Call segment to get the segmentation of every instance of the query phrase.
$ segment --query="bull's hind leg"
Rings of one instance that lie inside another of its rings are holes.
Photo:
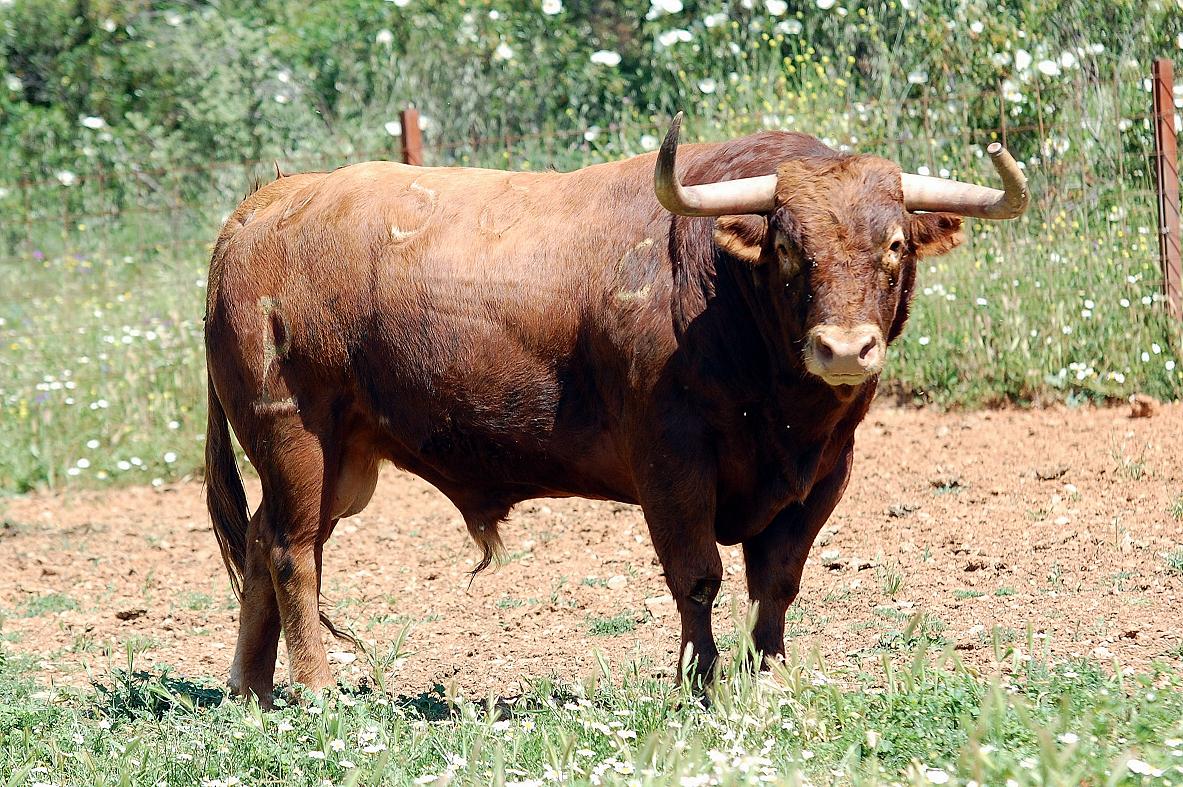
[[[274,675],[280,631],[280,617],[270,570],[269,549],[270,538],[264,506],[260,505],[251,520],[247,535],[238,636],[234,660],[231,667],[229,684],[233,693],[243,695],[254,694],[265,707],[270,705],[274,686]]]
[[[265,482],[265,495],[276,498],[274,536],[270,551],[270,567],[289,659],[292,681],[314,691],[330,687],[333,681],[321,635],[319,603],[322,533],[327,532],[323,493],[324,469],[323,455],[318,445],[313,444],[292,452],[299,460],[289,458],[282,470],[272,472],[271,490]]]

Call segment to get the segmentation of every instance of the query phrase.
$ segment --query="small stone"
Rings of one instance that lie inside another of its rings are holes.
[[[1035,470],[1035,475],[1037,479],[1045,481],[1058,479],[1064,476],[1069,469],[1067,465],[1060,464],[1042,467]]]
[[[620,589],[626,586],[628,581],[627,577],[620,575],[616,575],[608,579],[607,584],[607,588],[615,590]]]
[[[357,657],[355,653],[344,651],[336,651],[328,654],[330,660],[343,665],[348,665],[356,661]]]
[[[662,595],[645,599],[644,603],[647,610],[653,618],[657,618],[673,614],[676,610],[672,597],[669,595]]]
[[[116,618],[122,621],[129,621],[139,619],[147,614],[147,610],[142,608],[136,608],[132,609],[124,610],[115,613]]]
[[[1130,418],[1148,418],[1154,416],[1159,403],[1156,399],[1145,394],[1132,394],[1130,397]]]

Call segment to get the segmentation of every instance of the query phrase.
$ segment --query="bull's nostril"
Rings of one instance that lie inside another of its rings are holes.
[[[877,348],[877,340],[873,337],[870,336],[862,348],[859,355],[860,360],[867,361]]]
[[[815,355],[818,360],[823,363],[828,363],[833,360],[834,354],[833,348],[823,339],[819,337],[815,342]]]

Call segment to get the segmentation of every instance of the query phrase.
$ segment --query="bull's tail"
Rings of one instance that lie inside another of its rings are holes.
[[[205,477],[207,506],[220,549],[235,595],[240,599],[246,556],[246,541],[249,522],[249,511],[244,489],[236,462],[227,417],[213,384],[212,378],[207,375],[208,397],[208,413],[205,456]]]

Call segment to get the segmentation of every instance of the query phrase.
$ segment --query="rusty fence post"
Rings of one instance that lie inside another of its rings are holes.
[[[422,143],[418,109],[409,106],[401,112],[400,119],[402,130],[402,158],[404,163],[419,166],[423,166]]]
[[[1161,58],[1153,63],[1153,104],[1155,147],[1155,169],[1159,216],[1159,243],[1160,259],[1163,275],[1163,290],[1170,312],[1177,317],[1183,316],[1183,267],[1181,263],[1180,236],[1180,187],[1173,95],[1173,65],[1169,59]]]

